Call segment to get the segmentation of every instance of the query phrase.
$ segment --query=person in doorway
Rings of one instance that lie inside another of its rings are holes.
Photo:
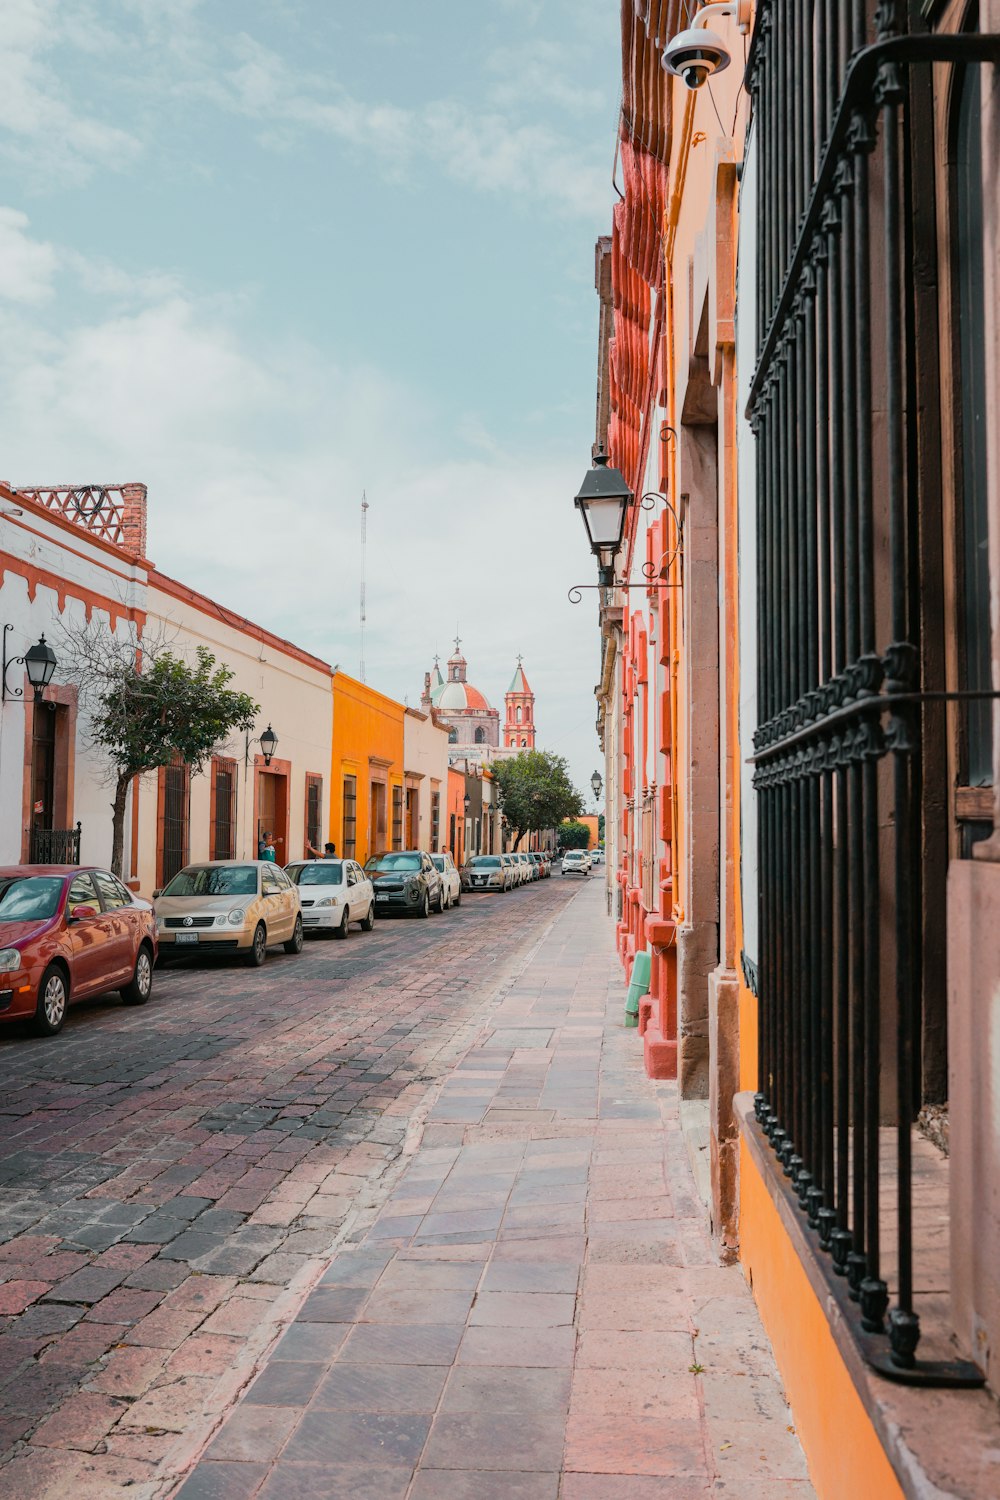
[[[322,851],[307,841],[306,850],[308,859],[328,859],[336,857],[336,848],[334,843],[329,842],[325,843]]]
[[[262,860],[270,862],[276,862],[276,851],[272,832],[265,832],[263,836],[263,851],[259,856]]]

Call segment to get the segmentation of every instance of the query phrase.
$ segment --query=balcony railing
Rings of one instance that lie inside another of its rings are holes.
[[[73,829],[50,829],[39,827],[33,827],[30,834],[29,859],[32,864],[55,864],[76,865],[80,864],[81,826],[79,820]]]

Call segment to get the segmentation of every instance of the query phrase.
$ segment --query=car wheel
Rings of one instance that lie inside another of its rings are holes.
[[[67,980],[62,970],[53,964],[44,972],[39,988],[39,992],[34,1021],[34,1030],[41,1035],[54,1035],[62,1028],[65,1018],[68,999]]]
[[[261,967],[265,962],[267,946],[267,940],[266,929],[263,923],[258,923],[253,939],[250,951],[247,956],[247,962],[250,967]]]
[[[417,914],[420,918],[425,919],[429,917],[431,909],[431,905],[429,896],[425,889],[422,902]]]
[[[292,955],[301,953],[304,945],[304,937],[302,921],[300,916],[297,916],[295,922],[292,938],[284,942],[283,946],[286,953]]]
[[[445,890],[443,883],[439,891],[437,910],[439,914],[443,914],[448,908],[450,904],[450,898]]]
[[[341,921],[336,930],[337,938],[345,941],[349,937],[350,917],[349,908],[345,906]]]
[[[120,992],[123,1003],[127,1005],[144,1005],[149,1000],[152,990],[152,958],[150,950],[144,943],[139,950],[132,979]]]
[[[461,889],[455,897],[453,903],[454,907],[457,908],[461,905],[462,894]]]
[[[373,930],[375,923],[375,908],[373,903],[369,907],[367,915],[362,919],[360,924],[363,931],[369,933]]]

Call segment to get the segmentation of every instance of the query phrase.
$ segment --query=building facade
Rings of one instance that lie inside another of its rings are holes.
[[[597,437],[634,494],[614,586],[601,592],[598,724],[605,752],[609,876],[625,972],[640,949],[650,952],[652,980],[639,1022],[648,1072],[677,1078],[687,1137],[709,1147],[711,1220],[723,1258],[740,1257],[774,1346],[818,1493],[825,1498],[995,1494],[1000,1284],[994,1255],[1000,1187],[1000,1055],[994,1046],[997,978],[996,692],[1000,687],[1000,387],[998,167],[1000,8],[993,0],[800,6],[765,0],[710,19],[734,65],[690,92],[660,66],[666,43],[695,17],[693,6],[624,4],[620,200],[596,261],[601,330]]]
[[[338,670],[332,676],[333,718],[330,826],[329,836],[339,855],[363,862],[381,851],[404,848],[405,804],[404,705]]]
[[[405,847],[439,851],[446,847],[446,811],[448,760],[448,730],[432,715],[407,707],[404,716]]]

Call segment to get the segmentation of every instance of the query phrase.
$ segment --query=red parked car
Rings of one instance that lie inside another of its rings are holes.
[[[157,947],[155,919],[151,904],[134,895],[113,875],[100,868],[32,865],[0,867],[0,1022],[33,1019],[35,1030],[46,1036],[61,1029],[68,1004],[118,989],[125,1004],[142,1005],[150,998]]]

